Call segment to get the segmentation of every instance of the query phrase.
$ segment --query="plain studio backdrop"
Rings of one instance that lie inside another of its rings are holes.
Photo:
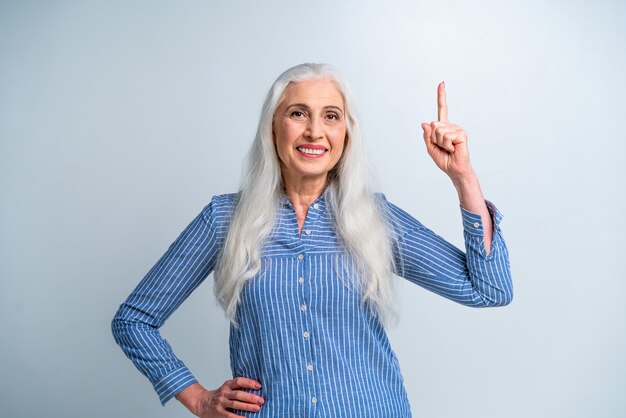
[[[328,62],[340,69],[353,84],[368,150],[377,178],[376,189],[458,247],[463,245],[458,200],[451,184],[425,153],[420,122],[436,119],[436,84],[446,80],[451,121],[468,130],[471,156],[485,194],[505,214],[502,226],[510,251],[515,290],[514,303],[501,309],[472,309],[455,304],[397,278],[401,320],[389,333],[400,362],[414,417],[623,417],[626,413],[626,281],[622,270],[625,226],[626,156],[625,140],[626,8],[620,1],[317,1],[313,2],[253,1],[204,1],[41,1],[1,1],[0,6],[0,374],[0,417],[190,417],[176,400],[162,408],[149,383],[124,356],[111,337],[110,322],[118,306],[194,216],[217,194],[237,191],[247,150],[255,133],[263,97],[273,80],[286,68],[302,62]],[[215,388],[231,376],[228,361],[228,322],[214,300],[211,275],[170,319],[161,331],[205,387]]]

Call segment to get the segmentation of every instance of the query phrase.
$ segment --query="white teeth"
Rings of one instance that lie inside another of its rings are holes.
[[[327,150],[321,149],[312,149],[301,147],[297,147],[298,150],[306,154],[318,155],[323,153]]]

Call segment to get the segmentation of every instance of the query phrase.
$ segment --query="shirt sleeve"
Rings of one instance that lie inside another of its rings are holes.
[[[465,244],[465,253],[427,228],[405,211],[386,201],[383,196],[390,221],[394,243],[393,248],[396,274],[426,289],[464,305],[476,307],[489,307],[506,305],[512,301],[513,292],[508,251],[500,229],[502,215],[490,201],[486,202],[493,221],[493,237],[490,253],[486,253],[483,236],[483,227],[481,216],[461,208],[461,213]]]
[[[221,247],[212,220],[212,202],[192,221],[152,268],[120,307],[112,320],[112,331],[116,342],[139,370],[150,380],[163,405],[175,395],[188,386],[197,381],[182,361],[177,358],[169,344],[159,333],[159,329],[167,319],[213,270]]]

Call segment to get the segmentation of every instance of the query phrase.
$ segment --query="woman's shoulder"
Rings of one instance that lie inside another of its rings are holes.
[[[226,193],[228,194],[215,195],[212,197],[210,205],[215,207],[219,207],[230,208],[231,210],[235,207],[241,193]]]
[[[240,193],[227,193],[229,194],[214,195],[211,199],[210,203],[202,210],[202,215],[207,222],[214,227],[227,226],[230,222],[234,209],[239,199]]]
[[[387,200],[386,196],[382,193],[375,193],[375,199],[393,232],[396,236],[403,236],[408,232],[414,230],[427,229],[424,225],[408,212]]]

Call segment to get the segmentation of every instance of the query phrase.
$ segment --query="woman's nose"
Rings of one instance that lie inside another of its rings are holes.
[[[317,139],[322,137],[323,135],[323,131],[321,123],[317,118],[311,118],[309,121],[305,135],[313,139]]]

